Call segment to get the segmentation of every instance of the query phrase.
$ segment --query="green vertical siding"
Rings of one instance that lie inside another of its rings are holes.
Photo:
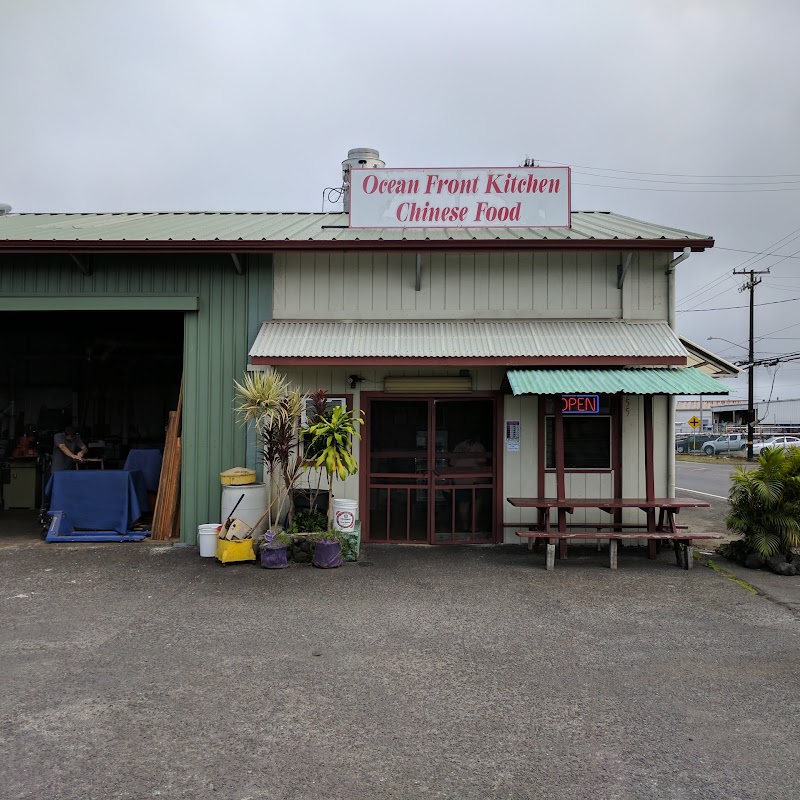
[[[197,311],[184,311],[184,379],[181,538],[185,543],[195,543],[198,525],[219,520],[221,494],[219,471],[255,461],[255,443],[248,444],[246,431],[236,423],[233,410],[233,382],[245,373],[248,351],[260,323],[272,315],[272,261],[270,256],[250,256],[246,274],[237,276],[230,256],[224,254],[191,256],[102,255],[88,259],[93,274],[84,276],[68,255],[5,256],[0,263],[0,302],[20,299],[27,310],[48,310],[56,298],[68,308],[71,298],[81,298],[81,306],[93,310],[140,310],[152,306],[168,308],[173,297],[175,310],[193,306],[186,298],[196,298]]]
[[[243,463],[245,451],[245,435],[233,418],[233,380],[238,377],[246,361],[247,345],[247,278],[236,275],[229,259],[227,269],[198,267],[198,288],[200,299],[198,312],[185,315],[181,538],[184,542],[195,542],[198,525],[219,521],[221,493],[219,472]]]
[[[247,335],[248,349],[255,339],[262,322],[272,319],[273,305],[273,258],[272,254],[248,256],[248,330]],[[247,433],[247,440],[245,466],[256,469],[259,481],[263,479],[263,464],[259,456],[254,428],[250,427]]]

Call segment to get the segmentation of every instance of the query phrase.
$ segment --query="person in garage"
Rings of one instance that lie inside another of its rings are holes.
[[[67,426],[62,433],[54,435],[54,443],[51,468],[52,472],[76,468],[78,462],[81,462],[88,449],[79,436],[71,426]]]

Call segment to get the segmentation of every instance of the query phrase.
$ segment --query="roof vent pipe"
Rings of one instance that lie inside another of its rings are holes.
[[[342,163],[343,199],[343,210],[348,213],[350,209],[350,175],[351,169],[358,168],[384,168],[385,162],[380,159],[378,150],[367,148],[356,148],[348,150],[348,157]]]

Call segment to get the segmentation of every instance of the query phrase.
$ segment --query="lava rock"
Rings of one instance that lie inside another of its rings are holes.
[[[765,563],[765,558],[761,555],[757,553],[751,553],[746,556],[744,563],[744,566],[750,569],[760,569],[764,567]]]
[[[766,564],[770,570],[779,575],[786,576],[792,576],[797,574],[797,569],[795,565],[784,560],[783,556],[774,556],[766,560]]]

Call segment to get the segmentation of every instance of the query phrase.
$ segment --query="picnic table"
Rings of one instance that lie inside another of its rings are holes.
[[[506,500],[516,508],[537,509],[537,522],[528,525],[528,529],[515,531],[517,535],[528,540],[530,549],[536,540],[545,539],[548,545],[547,560],[547,569],[554,569],[555,545],[557,540],[560,544],[560,557],[567,558],[567,544],[570,539],[609,539],[610,567],[615,570],[617,564],[617,545],[618,541],[644,539],[648,541],[648,554],[650,558],[656,558],[658,542],[665,539],[673,541],[678,562],[688,570],[692,565],[692,539],[720,538],[717,534],[696,534],[692,536],[680,530],[675,517],[684,508],[710,508],[709,502],[693,498],[585,498],[511,497]],[[566,522],[566,514],[572,514],[578,508],[598,509],[610,514],[629,508],[642,510],[646,515],[645,524],[623,523],[617,519],[604,523],[580,523],[574,526]],[[556,530],[551,529],[550,513],[554,508],[557,513],[558,525]],[[567,531],[570,527],[581,527],[589,530]],[[527,525],[521,522],[520,527]]]

